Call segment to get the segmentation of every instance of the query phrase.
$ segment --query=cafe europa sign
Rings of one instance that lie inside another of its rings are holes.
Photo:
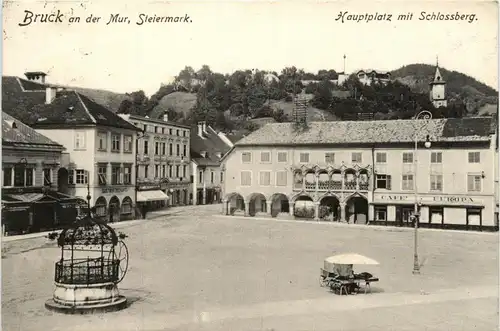
[[[431,195],[426,195],[424,196],[419,196],[418,201],[422,203],[443,204],[462,205],[480,203],[471,197],[464,196],[442,195],[433,196]],[[391,203],[404,203],[413,204],[415,200],[415,195],[385,194],[375,196],[376,200],[386,202],[389,204]]]

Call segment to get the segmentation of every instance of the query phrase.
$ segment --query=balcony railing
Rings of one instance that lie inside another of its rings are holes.
[[[310,183],[312,182],[306,182],[305,185],[306,190],[315,190],[316,188],[316,183],[314,182]]]
[[[357,184],[356,186],[356,181],[345,181],[344,184],[344,189],[347,190],[356,190]]]
[[[334,190],[341,190],[342,188],[342,181],[330,181],[331,186],[330,186],[331,188],[329,189]]]
[[[334,180],[320,180],[317,187],[318,191],[339,190],[355,190],[359,189],[361,191],[365,191],[369,190],[369,182],[359,182],[359,184],[354,180],[344,182],[344,188],[342,188],[342,181]],[[308,191],[316,191],[316,182],[309,182],[305,181],[305,189]],[[294,182],[294,189],[299,190],[303,187],[303,182]]]

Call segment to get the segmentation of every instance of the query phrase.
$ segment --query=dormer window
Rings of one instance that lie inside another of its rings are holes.
[[[10,126],[14,129],[17,129],[17,125],[15,121],[12,121],[8,120],[6,121],[9,125]]]
[[[203,158],[206,158],[207,156],[207,152],[205,151],[201,151],[201,153],[200,153]]]

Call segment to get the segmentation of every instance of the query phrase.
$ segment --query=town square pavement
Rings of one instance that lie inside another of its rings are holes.
[[[405,230],[355,225],[350,226],[250,218],[217,216],[221,205],[174,207],[161,217],[123,225],[120,230],[129,236],[126,240],[130,253],[129,270],[119,289],[131,302],[127,309],[113,313],[90,315],[63,315],[47,311],[44,302],[53,295],[54,264],[61,254],[55,243],[43,237],[2,242],[2,330],[76,330],[287,330],[403,330],[463,330],[486,331],[498,329],[498,238],[497,234],[421,230],[419,250],[422,266],[421,275],[412,275],[413,257],[413,232]],[[354,252],[366,255],[379,261],[379,266],[356,267],[355,272],[367,271],[380,278],[370,294],[339,296],[319,286],[318,277],[325,257],[342,252]]]

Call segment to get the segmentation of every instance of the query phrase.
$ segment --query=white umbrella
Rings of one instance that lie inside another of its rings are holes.
[[[325,263],[326,262],[334,264],[339,264],[362,265],[376,265],[380,264],[376,261],[372,259],[359,254],[351,253],[349,254],[343,254],[332,256],[329,257],[325,259]]]

